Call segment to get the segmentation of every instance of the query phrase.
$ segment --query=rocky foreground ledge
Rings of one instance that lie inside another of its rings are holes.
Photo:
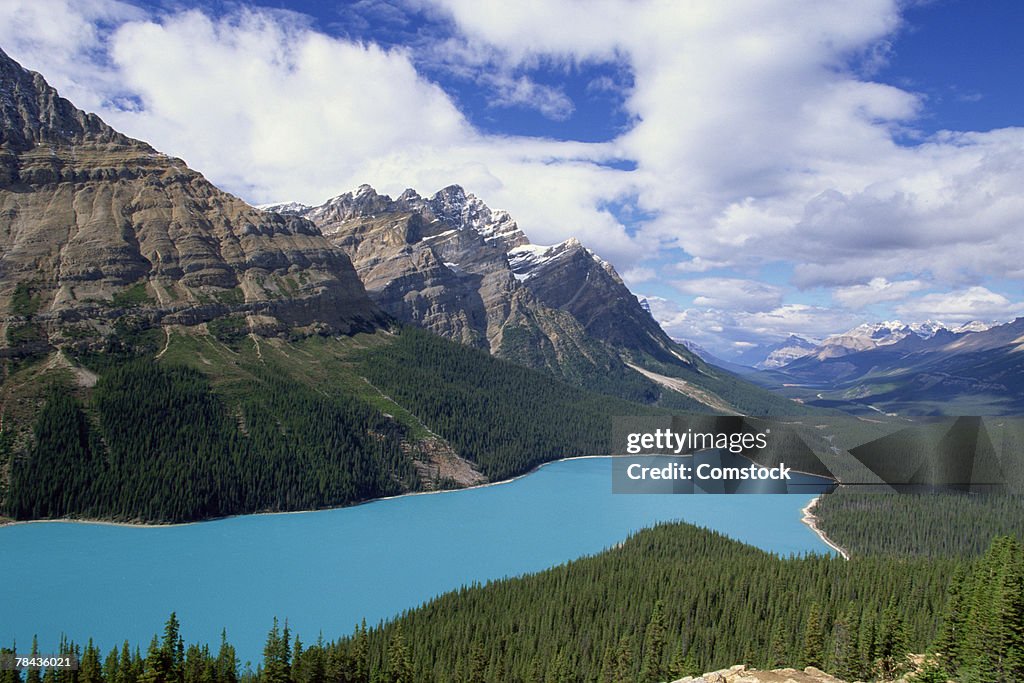
[[[708,673],[695,677],[685,677],[672,683],[849,683],[813,667],[808,667],[801,671],[789,668],[764,671],[748,668],[742,664],[730,668]],[[892,683],[910,683],[911,679],[900,678]]]

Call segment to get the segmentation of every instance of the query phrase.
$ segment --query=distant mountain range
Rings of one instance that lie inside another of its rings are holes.
[[[741,374],[748,372],[750,368],[761,370],[773,370],[782,368],[800,358],[812,355],[822,360],[896,343],[911,335],[927,339],[942,331],[957,333],[983,331],[997,324],[974,321],[956,326],[948,326],[942,323],[930,320],[919,323],[904,323],[897,320],[862,324],[850,330],[818,340],[810,337],[793,334],[781,341],[752,347],[732,361],[725,361],[719,357],[716,361],[708,359],[708,351],[697,352],[700,357],[715,365],[738,367]]]
[[[918,325],[907,325],[897,321],[862,325],[846,333],[827,338],[819,345],[785,365],[763,373],[747,374],[748,378],[812,405],[911,414],[1013,414],[1024,408],[1024,317],[1009,323],[996,325],[974,322],[952,328],[931,321]]]

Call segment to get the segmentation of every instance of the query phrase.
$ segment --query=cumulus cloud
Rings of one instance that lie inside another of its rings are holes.
[[[822,338],[838,330],[850,329],[861,321],[856,315],[844,310],[803,304],[785,304],[769,310],[749,312],[714,308],[685,307],[670,299],[652,295],[647,295],[654,317],[671,337],[695,341],[723,359],[733,359],[742,349],[780,341],[793,334],[811,338]]]
[[[509,107],[521,106],[535,109],[548,118],[560,121],[568,119],[575,109],[573,102],[561,89],[537,83],[525,75],[514,77],[506,75],[499,75],[489,80],[495,91],[495,97],[489,101],[490,106]]]
[[[934,318],[949,322],[967,322],[973,320],[1005,320],[1024,315],[1024,302],[1015,302],[982,286],[976,286],[965,289],[943,293],[931,293],[895,308],[902,315],[914,319]]]
[[[213,181],[253,202],[298,200],[314,204],[366,181],[393,195],[410,186],[427,193],[457,181],[495,207],[509,209],[533,241],[552,244],[574,234],[639,282],[652,282],[650,267],[667,283],[684,273],[751,272],[768,263],[790,264],[793,286],[831,288],[838,311],[786,303],[779,281],[708,277],[682,281],[681,292],[701,301],[670,314],[679,326],[721,330],[735,341],[753,342],[751,331],[829,333],[871,302],[898,302],[905,315],[996,317],[1016,310],[1003,291],[1008,280],[1024,277],[1017,251],[1024,238],[1024,129],[926,134],[914,129],[929,102],[917,93],[870,80],[902,28],[899,0],[728,2],[697,0],[684,6],[652,0],[525,0],[515,3],[480,3],[473,0],[414,0],[355,3],[349,8],[365,18],[402,28],[406,9],[439,18],[440,39],[394,48],[325,35],[303,16],[262,9],[235,9],[217,18],[198,10],[149,13],[117,0],[9,0],[0,6],[0,41],[13,57],[44,74],[67,96],[129,133],[189,162]],[[496,106],[532,107],[554,120],[573,116],[575,105],[555,78],[535,79],[533,70],[570,73],[580,64],[612,64],[629,79],[595,78],[588,92],[618,91],[631,127],[609,143],[589,143],[485,134],[473,127],[452,97],[424,74],[423,64],[490,89]],[[610,202],[629,199],[643,219],[627,229],[607,208]],[[686,255],[678,264],[637,266],[654,253],[675,249]],[[922,294],[921,282],[950,294]]]
[[[638,266],[622,272],[622,278],[628,285],[633,286],[642,283],[649,282],[656,279],[658,275],[657,271],[651,267]]]
[[[761,311],[778,307],[782,300],[782,291],[779,287],[756,281],[737,278],[696,278],[696,279],[672,281],[673,286],[682,293],[693,296],[693,304],[698,307],[721,308],[739,311]]]
[[[891,282],[882,276],[870,279],[869,283],[836,288],[833,292],[833,297],[840,303],[849,308],[858,310],[871,305],[889,301],[897,301],[905,299],[911,294],[925,287],[925,283],[918,280],[907,280]]]

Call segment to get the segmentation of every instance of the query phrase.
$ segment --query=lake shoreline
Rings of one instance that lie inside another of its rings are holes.
[[[15,520],[4,517],[0,518],[0,529],[27,524],[44,524],[48,523],[77,524],[134,528],[165,528],[191,526],[241,517],[304,514],[351,508],[377,502],[417,496],[459,492],[509,484],[535,473],[548,465],[574,460],[617,457],[613,455],[585,455],[572,456],[544,462],[519,475],[495,482],[488,482],[462,488],[436,490],[432,491],[414,491],[395,495],[369,499],[346,505],[303,510],[285,511],[269,511],[242,513],[187,522],[169,523],[123,522],[100,519],[67,518],[26,520]],[[849,553],[826,535],[818,525],[818,519],[813,510],[821,498],[820,494],[812,499],[801,511],[801,522],[809,528],[820,540],[846,560],[850,559]]]
[[[808,526],[823,542],[837,552],[845,560],[850,560],[850,555],[846,550],[830,539],[818,525],[818,518],[813,512],[823,494],[821,494],[812,499],[801,511],[802,515],[801,522]]]
[[[68,518],[21,520],[0,517],[0,529],[28,524],[63,523],[109,526],[133,528],[162,528],[181,527],[226,520],[239,517],[304,514],[351,508],[376,502],[404,498],[412,496],[431,495],[473,490],[508,484],[530,475],[551,464],[573,460],[617,457],[610,455],[584,455],[566,457],[541,463],[528,471],[510,478],[494,482],[487,482],[461,488],[445,489],[429,491],[412,491],[394,495],[368,499],[345,505],[302,510],[276,511],[257,511],[207,518],[188,522],[164,523],[140,522],[121,522],[102,519]]]

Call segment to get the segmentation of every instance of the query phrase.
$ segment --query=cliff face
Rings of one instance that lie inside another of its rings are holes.
[[[613,267],[574,238],[552,247],[520,246],[509,251],[510,264],[517,277],[545,305],[568,312],[581,323],[587,334],[614,346],[636,361],[646,354],[662,362],[694,365],[692,353],[670,339],[635,295],[631,293]]]
[[[151,319],[196,322],[233,311],[272,317],[288,327],[314,325],[341,332],[373,327],[383,319],[369,298],[346,256],[337,250],[305,219],[262,212],[217,189],[182,161],[158,153],[148,145],[120,134],[94,115],[84,113],[59,96],[39,74],[28,72],[0,51],[0,315],[35,314],[35,320],[108,319],[125,303]]]
[[[509,264],[508,252],[529,242],[513,220],[505,211],[494,211],[458,186],[451,186],[426,199],[410,189],[394,200],[366,185],[313,208],[282,204],[277,210],[310,219],[351,259],[371,298],[392,316],[457,341],[524,364],[565,374],[582,364],[604,369],[623,368],[615,350],[589,335],[572,313],[544,303],[522,282]]]
[[[493,210],[458,186],[451,186],[426,199],[410,189],[394,200],[365,185],[316,207],[280,205],[278,211],[311,219],[331,241],[349,255],[371,297],[389,314],[447,337],[509,359],[571,375],[571,366],[623,371],[623,363],[646,353],[667,362],[690,364],[689,353],[673,344],[622,282],[612,267],[573,239],[550,248],[532,245],[507,212]]]

